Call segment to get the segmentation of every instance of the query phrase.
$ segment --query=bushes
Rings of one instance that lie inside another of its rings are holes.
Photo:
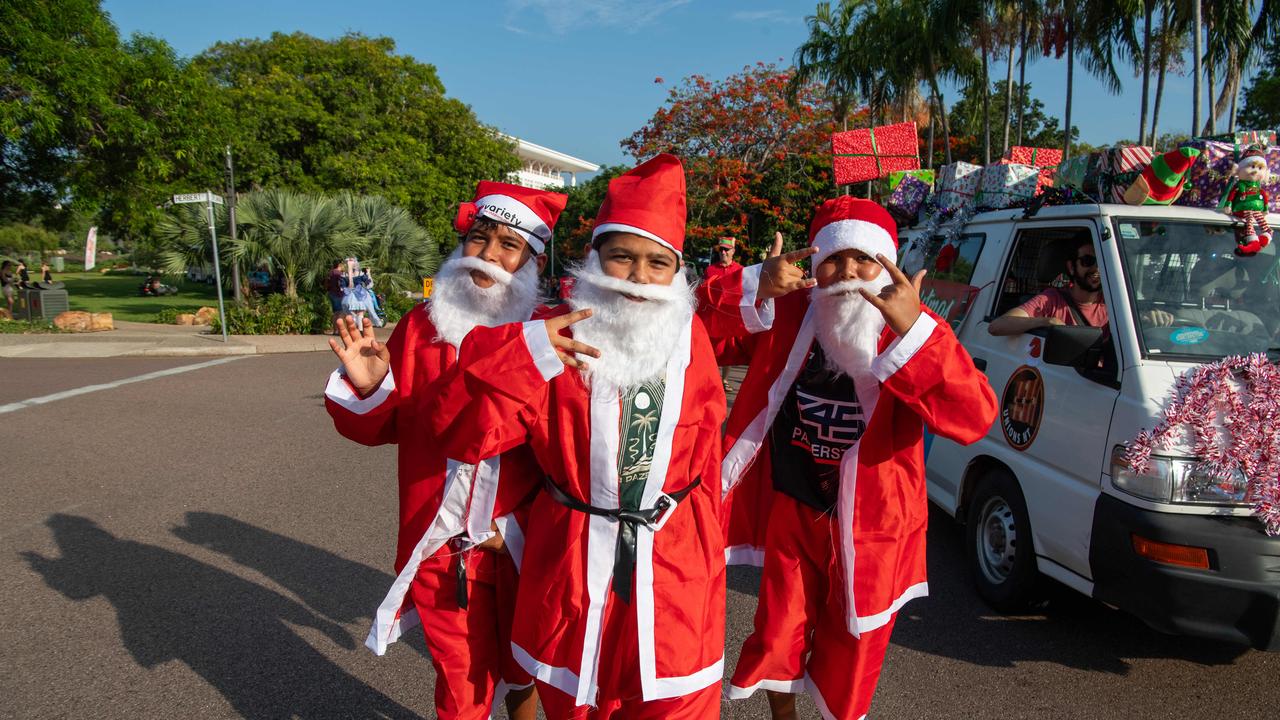
[[[392,323],[397,322],[415,306],[422,301],[406,296],[403,292],[388,292],[382,303],[386,323]]]
[[[157,312],[152,322],[159,324],[175,324],[178,314],[194,312],[189,309],[182,309],[174,307],[165,307]]]
[[[317,325],[322,328],[327,324],[327,316],[317,314],[314,300],[306,297],[291,298],[282,294],[272,294],[262,301],[255,300],[242,305],[227,305],[228,333],[245,335],[286,334],[310,334],[317,331]],[[211,328],[216,334],[221,332],[221,318],[215,318]]]

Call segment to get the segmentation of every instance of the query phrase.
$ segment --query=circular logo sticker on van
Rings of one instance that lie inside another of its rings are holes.
[[[1044,398],[1044,388],[1041,373],[1035,368],[1024,364],[1012,373],[1003,392],[1001,403],[1000,422],[1003,434],[1011,447],[1020,451],[1025,450],[1034,442],[1041,422]]]
[[[1201,327],[1182,327],[1171,332],[1170,339],[1173,343],[1181,345],[1190,345],[1204,343],[1209,337],[1209,331]]]

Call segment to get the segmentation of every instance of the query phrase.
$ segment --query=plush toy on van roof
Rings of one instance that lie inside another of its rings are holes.
[[[1155,157],[1124,193],[1125,203],[1132,205],[1171,205],[1183,194],[1188,173],[1201,151],[1188,145]]]
[[[1270,199],[1262,186],[1270,177],[1263,148],[1255,146],[1243,152],[1236,169],[1235,177],[1219,205],[1219,209],[1232,215],[1245,224],[1235,227],[1237,245],[1236,254],[1246,256],[1254,255],[1269,244],[1272,237],[1272,231],[1266,219],[1267,205]]]

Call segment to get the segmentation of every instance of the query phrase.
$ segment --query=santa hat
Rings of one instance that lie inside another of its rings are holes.
[[[818,209],[811,223],[809,232],[810,244],[818,250],[811,260],[814,267],[834,253],[850,249],[860,250],[873,257],[879,254],[895,260],[897,252],[897,226],[889,212],[874,201],[854,198],[846,195],[824,202]]]
[[[514,229],[534,250],[536,254],[542,254],[550,241],[555,223],[566,205],[568,197],[564,194],[535,189],[500,182],[482,181],[477,186],[474,200],[460,204],[454,228],[461,234],[467,233],[478,218],[485,218]]]
[[[685,175],[680,160],[672,154],[660,154],[610,181],[606,196],[598,212],[592,234],[593,245],[602,234],[613,232],[631,233],[651,239],[674,251],[678,256],[682,256],[686,219]]]
[[[1266,156],[1264,150],[1257,146],[1253,146],[1242,152],[1238,165],[1240,167],[1257,164],[1266,167]]]

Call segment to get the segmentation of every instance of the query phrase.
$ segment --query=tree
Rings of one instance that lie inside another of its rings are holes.
[[[350,192],[381,195],[422,222],[432,236],[453,242],[452,222],[458,200],[470,197],[478,180],[504,177],[519,167],[513,145],[479,122],[468,106],[447,96],[434,67],[396,53],[393,40],[350,34],[329,42],[300,33],[271,35],[270,39],[218,43],[194,60],[223,91],[238,121],[236,142],[238,175],[251,187],[286,187],[305,192]]]
[[[694,75],[671,90],[667,101],[642,128],[621,143],[625,150],[640,161],[661,152],[671,152],[682,158],[686,168],[688,219],[686,255],[692,257],[709,249],[713,240],[724,235],[749,236],[759,247],[777,229],[793,239],[804,235],[812,209],[831,192],[830,134],[837,128],[823,88],[815,83],[800,87],[793,102],[787,102],[790,74],[770,65],[759,63],[721,81]]]
[[[862,3],[842,0],[833,12],[830,2],[819,2],[813,15],[805,17],[810,34],[795,52],[793,63],[794,69],[788,88],[788,99],[794,103],[801,88],[813,83],[820,83],[831,106],[835,122],[845,129],[850,110],[857,98],[857,86],[867,81],[866,58],[857,42],[857,37],[853,32]]]
[[[975,88],[966,88],[963,95],[952,107],[950,120],[955,136],[955,153],[962,161],[981,163],[981,145],[980,140],[984,125],[982,120],[983,102]],[[1059,147],[1063,146],[1062,129],[1059,118],[1046,115],[1043,102],[1032,96],[1031,85],[1024,85],[1015,89],[1014,100],[1022,103],[1013,111],[1024,118],[1024,145],[1036,147]],[[1005,115],[1003,81],[998,81],[993,86],[992,101],[989,112],[992,123]],[[1079,128],[1072,127],[1072,149],[1079,150]]]
[[[59,237],[54,233],[42,227],[19,223],[0,227],[0,254],[8,254],[14,256],[24,256],[30,254],[37,254],[43,259],[46,254],[56,250],[59,244]]]
[[[360,246],[358,251],[361,262],[377,275],[376,281],[380,288],[396,291],[408,291],[421,288],[423,278],[431,276],[439,266],[440,258],[437,245],[426,230],[404,209],[394,205],[381,196],[361,196],[345,192],[337,197],[339,210],[351,220]]]
[[[566,190],[568,197],[565,209],[561,213],[555,229],[555,256],[559,265],[585,257],[584,247],[590,241],[595,217],[606,195],[609,182],[630,168],[620,165],[602,167],[594,177]],[[551,273],[559,274],[559,268],[550,268]]]
[[[1280,40],[1273,37],[1265,47],[1265,53],[1262,65],[1250,85],[1244,92],[1244,107],[1240,114],[1240,121],[1245,128],[1271,128],[1280,127]]]

